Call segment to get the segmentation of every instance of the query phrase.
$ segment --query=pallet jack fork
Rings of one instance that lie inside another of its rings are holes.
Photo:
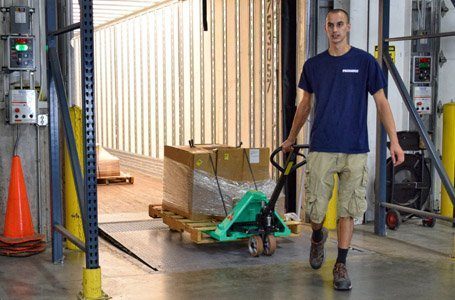
[[[300,151],[301,149],[308,148],[308,145],[294,145],[293,150],[288,156],[283,169],[276,161],[275,157],[281,152],[282,148],[280,147],[273,151],[270,158],[272,165],[278,169],[281,174],[278,179],[277,183],[270,199],[267,199],[266,195],[259,191],[248,191],[242,198],[233,208],[222,222],[216,226],[217,229],[205,232],[213,238],[220,241],[231,241],[245,238],[249,238],[248,246],[251,256],[258,256],[262,254],[269,256],[273,255],[276,249],[276,237],[285,237],[290,235],[291,231],[275,210],[275,206],[288,175],[306,163],[305,156]],[[295,162],[297,156],[302,156],[304,160],[297,164]]]

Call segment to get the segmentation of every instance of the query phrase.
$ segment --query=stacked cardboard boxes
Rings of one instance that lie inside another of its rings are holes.
[[[256,148],[252,149],[231,147],[223,145],[198,145],[197,147],[183,146],[166,146],[164,152],[164,167],[163,208],[194,220],[207,218],[209,216],[225,217],[225,209],[229,212],[236,200],[241,198],[246,191],[255,188],[255,182],[259,190],[273,190],[274,184],[269,175],[269,148]]]

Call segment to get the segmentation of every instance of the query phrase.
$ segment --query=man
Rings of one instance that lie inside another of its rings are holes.
[[[367,122],[368,92],[373,95],[379,117],[390,139],[390,151],[393,163],[397,165],[404,161],[404,154],[398,142],[393,116],[383,90],[386,85],[384,76],[380,67],[374,58],[366,52],[349,45],[347,40],[350,29],[349,17],[347,12],[341,9],[333,9],[327,14],[325,28],[329,42],[328,50],[306,61],[301,76],[299,86],[303,91],[303,97],[297,109],[289,136],[282,146],[284,152],[290,152],[298,134],[310,113],[312,93],[315,95],[314,118],[310,138],[310,152],[307,158],[307,173],[306,182],[307,208],[313,229],[309,262],[313,269],[319,269],[324,261],[324,246],[328,233],[322,225],[334,185],[333,174],[337,174],[339,178],[339,192],[337,214],[338,256],[333,271],[333,287],[338,290],[351,290],[351,284],[346,267],[346,259],[353,232],[354,218],[361,218],[366,210],[365,187],[367,183],[367,152],[369,152]]]

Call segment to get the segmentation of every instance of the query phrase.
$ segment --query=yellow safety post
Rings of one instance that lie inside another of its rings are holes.
[[[101,268],[93,269],[89,269],[83,268],[83,276],[82,281],[83,289],[78,295],[78,299],[91,300],[102,300],[111,298],[102,291],[101,286]]]
[[[453,239],[453,244],[451,257],[454,261],[455,259],[455,232],[451,235],[453,235],[452,241]]]
[[[85,237],[82,224],[82,219],[73,177],[70,156],[67,147],[64,148],[64,157],[65,161],[64,166],[64,177],[65,179],[64,190],[66,225],[69,232],[82,241],[85,241]],[[72,106],[70,109],[70,116],[75,138],[76,146],[78,154],[81,170],[83,170],[82,145],[83,140],[82,137],[82,111],[80,107],[76,106]],[[68,239],[66,245],[68,249],[74,250],[78,250],[79,248],[71,242]]]
[[[338,189],[338,176],[334,175],[334,186],[331,199],[329,201],[328,207],[325,219],[323,225],[325,227],[330,230],[332,230],[336,229],[337,225],[337,211]]]
[[[442,153],[442,162],[447,172],[450,182],[454,185],[455,169],[455,103],[448,103],[443,106],[443,130]],[[441,215],[448,217],[454,217],[453,212],[453,205],[445,188],[442,185],[441,198]]]

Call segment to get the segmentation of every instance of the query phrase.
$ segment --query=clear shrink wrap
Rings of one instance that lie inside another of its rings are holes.
[[[165,146],[164,171],[163,208],[194,220],[198,220],[210,217],[222,217],[226,216],[225,209],[228,213],[238,200],[249,190],[257,190],[263,192],[270,198],[276,183],[269,177],[269,148],[242,149],[244,148],[226,147],[210,148],[178,146],[174,147]]]

